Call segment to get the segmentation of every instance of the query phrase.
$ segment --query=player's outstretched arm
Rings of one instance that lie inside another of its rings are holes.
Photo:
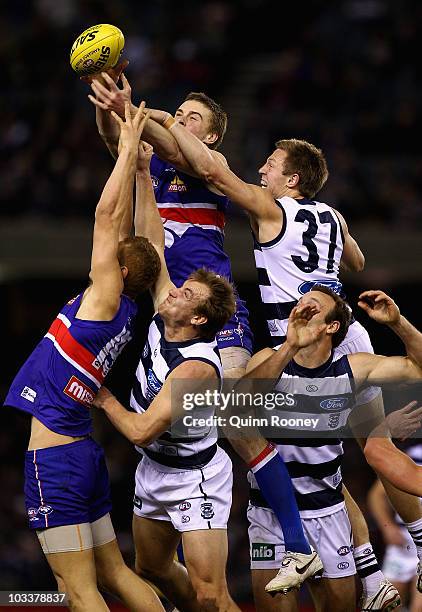
[[[358,305],[374,320],[390,327],[403,341],[407,353],[407,357],[388,357],[363,353],[358,353],[348,357],[356,379],[367,380],[371,382],[393,381],[414,381],[422,378],[422,333],[401,315],[399,309],[393,300],[384,292],[377,290],[370,290],[362,293],[359,297]]]
[[[261,188],[243,181],[236,174],[231,171],[218,152],[211,150],[195,136],[186,130],[184,126],[176,122],[173,118],[169,117],[166,124],[178,143],[183,154],[197,175],[202,179],[219,190],[251,215],[257,219],[279,220],[280,212],[269,192]]]
[[[95,100],[92,95],[88,95],[88,99],[95,104],[96,115],[96,122],[99,134],[109,150],[113,158],[117,160],[118,152],[118,146],[120,131],[119,126],[113,118],[108,110],[95,103]],[[129,64],[128,60],[124,60],[115,67],[107,70],[105,74],[116,84],[119,80],[123,72]],[[90,85],[95,94],[96,85],[105,86],[105,79],[99,74],[92,76],[87,76],[81,77],[81,80]],[[123,120],[125,116],[124,103],[118,114]],[[124,100],[131,103],[130,95]],[[136,114],[136,107],[133,107],[135,112],[132,115]]]
[[[422,496],[422,467],[418,466],[412,459],[395,447],[389,438],[381,437],[382,438],[370,437],[367,442],[364,450],[365,458],[371,466],[379,475],[387,480],[397,488],[413,495]]]
[[[215,369],[207,363],[197,360],[185,361],[170,373],[158,394],[144,413],[139,414],[126,410],[122,404],[104,386],[100,389],[94,401],[94,406],[104,410],[108,418],[119,431],[134,444],[138,446],[148,446],[163,433],[170,428],[171,424],[185,414],[183,408],[185,395],[189,394],[189,398],[198,391],[203,391],[205,386],[209,385],[214,388],[217,380]]]
[[[265,359],[257,359],[257,366],[248,369],[246,374],[239,380],[252,379],[277,379],[285,367],[293,358],[300,349],[308,346],[315,341],[316,337],[325,329],[325,325],[317,326],[308,326],[308,322],[320,311],[317,305],[306,304],[308,305],[299,305],[292,309],[290,314],[286,340],[277,351],[267,351],[269,356]],[[254,356],[251,361],[255,361]],[[263,356],[266,354],[262,351]]]
[[[122,89],[117,86],[118,79],[107,71],[101,74],[98,78],[94,77],[90,82],[92,91],[95,95],[88,95],[89,100],[96,106],[96,120],[99,133],[112,154],[116,155],[117,149],[118,133],[109,118],[111,110],[115,112],[120,116],[124,118],[124,103],[131,100],[131,87],[125,75],[121,74]],[[183,155],[177,142],[170,132],[162,125],[169,113],[160,110],[148,109],[151,113],[151,120],[146,124],[143,134],[143,140],[153,146],[156,153],[159,157],[171,163],[178,169],[193,174],[191,167]],[[132,114],[136,113],[136,107],[132,106]]]
[[[160,257],[161,267],[160,273],[156,283],[151,289],[151,293],[155,310],[157,310],[159,305],[167,297],[169,292],[174,286],[170,278],[165,260],[164,254],[165,242],[163,225],[157,207],[150,172],[150,162],[153,152],[152,146],[142,141],[140,141],[138,149],[136,180],[135,232],[136,236],[144,236],[152,243]]]
[[[341,260],[341,266],[348,271],[355,272],[360,272],[364,269],[365,263],[365,258],[358,244],[349,232],[348,227],[342,215],[335,209],[335,213],[339,220],[342,230],[344,241],[343,250]]]
[[[113,116],[120,126],[121,138],[120,154],[112,172],[105,186],[96,209],[92,249],[90,278],[92,283],[85,293],[81,306],[76,316],[83,319],[108,320],[113,318],[119,306],[123,283],[122,273],[117,256],[120,229],[122,220],[127,210],[132,204],[132,192],[136,167],[138,144],[146,118],[144,111],[144,106],[142,102],[135,117],[131,118],[129,103],[126,107],[126,119],[124,123],[115,113]]]

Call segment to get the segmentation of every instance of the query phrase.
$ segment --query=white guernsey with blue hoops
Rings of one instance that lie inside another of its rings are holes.
[[[217,432],[215,427],[189,428],[185,429],[185,436],[174,438],[171,431],[167,431],[147,447],[136,449],[144,455],[136,471],[135,481],[134,513],[138,516],[158,520],[171,521],[178,531],[218,528],[226,528],[231,506],[232,484],[232,465],[229,457],[217,444]],[[189,360],[202,361],[213,367],[220,381],[222,376],[222,368],[216,341],[209,341],[199,338],[181,342],[167,341],[164,336],[164,324],[160,316],[156,313],[150,326],[147,340],[136,373],[136,378],[131,395],[131,408],[140,413],[146,411],[160,391],[168,375],[179,365]]]

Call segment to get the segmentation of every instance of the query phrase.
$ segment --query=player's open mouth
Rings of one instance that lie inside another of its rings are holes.
[[[267,187],[267,183],[266,182],[261,180],[261,181],[260,183],[262,188],[266,188]]]

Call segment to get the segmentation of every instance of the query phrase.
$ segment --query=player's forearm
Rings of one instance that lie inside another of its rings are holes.
[[[125,147],[124,146],[116,162],[112,172],[104,188],[96,210],[96,218],[100,215],[107,215],[113,221],[117,223],[119,227],[125,211],[129,205],[128,198],[131,200],[131,194],[133,186],[133,179],[135,172],[137,156],[136,152]]]
[[[299,350],[286,341],[283,345],[268,358],[246,374],[243,378],[258,379],[277,379],[286,366],[294,357]]]
[[[149,443],[149,434],[145,426],[143,415],[131,412],[125,409],[115,397],[109,397],[103,402],[102,407],[108,418],[115,428],[131,442],[139,446]]]
[[[183,155],[194,171],[204,180],[209,181],[210,175],[216,163],[217,163],[207,146],[191,133],[182,125],[175,122],[169,129],[177,142]]]
[[[407,354],[420,371],[420,375],[422,378],[422,333],[418,330],[404,317],[400,315],[399,320],[395,323],[389,326],[402,340],[406,348]]]
[[[420,497],[422,494],[422,467],[417,466],[410,458],[394,446],[388,443],[387,439],[379,438],[369,438],[364,451],[367,460],[371,467],[396,487],[401,490]]]
[[[119,127],[112,117],[110,113],[96,106],[96,122],[99,134],[115,160],[117,157],[118,151],[119,131]]]
[[[170,131],[165,128],[162,124],[165,119],[169,114],[167,112],[153,109],[147,109],[151,112],[150,119],[145,125],[142,137],[145,141],[152,145],[156,154],[162,159],[171,163],[176,162],[182,157],[182,154],[179,146],[176,140]]]
[[[149,170],[145,170],[136,172],[136,196],[135,219],[135,234],[139,236],[143,236],[147,238],[158,248],[164,250],[164,231],[163,226],[156,202],[150,174]]]

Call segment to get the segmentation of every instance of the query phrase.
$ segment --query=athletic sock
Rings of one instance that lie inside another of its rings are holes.
[[[353,553],[357,572],[361,580],[364,592],[369,595],[373,595],[378,591],[380,582],[385,578],[379,567],[377,559],[375,555],[371,544],[368,542],[358,547],[354,548]]]
[[[276,515],[283,533],[286,551],[310,554],[311,550],[304,533],[291,479],[283,460],[274,445],[268,444],[266,448],[250,463],[249,467],[253,473],[260,489],[267,502]]]
[[[417,554],[420,562],[422,562],[422,518],[418,519],[418,520],[411,523],[405,523],[406,528],[407,526],[408,531],[414,542],[417,550]]]

